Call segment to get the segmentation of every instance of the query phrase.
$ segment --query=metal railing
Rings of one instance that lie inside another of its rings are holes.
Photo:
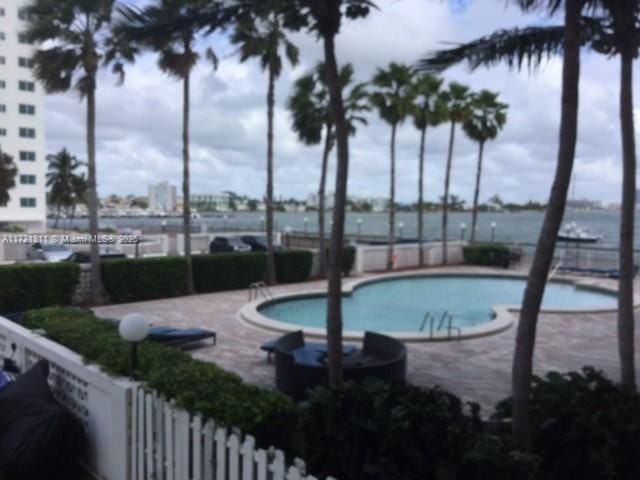
[[[268,287],[265,282],[261,281],[250,284],[248,292],[249,301],[256,300],[261,296],[266,300],[269,300],[273,298],[273,294]]]
[[[437,325],[434,324],[437,320],[436,316],[429,311],[427,311],[421,323],[419,331],[423,332],[427,324],[429,324],[429,338],[433,338],[434,334],[442,330],[446,321],[447,338],[452,338],[452,331],[457,332],[457,338],[460,339],[462,331],[459,327],[453,325],[453,316],[448,311],[444,311]]]

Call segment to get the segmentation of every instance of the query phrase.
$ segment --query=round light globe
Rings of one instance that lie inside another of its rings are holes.
[[[286,226],[284,230],[286,234],[291,234],[293,230],[291,226]]]
[[[123,339],[129,342],[139,342],[145,339],[149,332],[150,326],[150,322],[144,315],[137,313],[132,313],[125,316],[119,323],[119,333]]]

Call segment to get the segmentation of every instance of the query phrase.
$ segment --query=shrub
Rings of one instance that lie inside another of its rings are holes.
[[[266,254],[257,252],[255,253],[222,253],[206,255],[198,255],[192,257],[195,290],[199,293],[203,293],[248,288],[250,284],[262,280],[266,270]]]
[[[541,468],[544,478],[617,479],[637,478],[640,453],[640,394],[630,392],[606,379],[603,374],[590,367],[584,367],[581,372],[572,372],[565,374],[550,372],[543,378],[533,377],[530,408],[533,444],[534,450],[542,459]],[[507,398],[497,405],[495,417],[503,419],[511,417],[511,399]]]
[[[129,259],[114,259],[101,262],[104,288],[110,301],[114,303],[121,303],[179,296],[187,293],[186,275],[187,267],[185,259],[181,257],[163,257],[159,258]]]
[[[417,480],[443,478],[472,480],[526,478],[531,476],[536,464],[528,457],[509,454],[509,441],[485,433],[478,415],[479,409],[474,407],[472,416],[465,415],[460,398],[436,388],[425,389],[401,383],[389,384],[373,380],[368,380],[359,384],[349,384],[339,389],[320,387],[315,390],[305,405],[301,419],[302,454],[310,470],[320,477],[330,475],[343,480],[377,480],[390,479]]]
[[[271,445],[291,451],[293,447],[299,408],[282,395],[244,383],[237,375],[227,372],[214,364],[194,359],[180,350],[149,341],[140,344],[138,374],[141,379],[148,381],[148,385],[167,398],[174,399],[179,406],[191,412],[200,412],[229,426],[233,426],[253,435],[261,446],[266,447]],[[48,337],[78,353],[88,362],[97,364],[110,374],[129,375],[129,346],[120,337],[115,326],[94,316],[75,309],[51,308],[28,312],[25,321],[26,327],[44,329]]]
[[[289,250],[287,251],[275,252],[276,274],[278,283],[290,283],[303,282],[309,279],[311,273],[313,258],[313,253],[308,250]]]
[[[30,309],[57,305],[61,306],[70,305],[76,285],[78,284],[80,271],[79,266],[70,262],[58,262],[60,263],[36,264],[21,264],[9,265],[0,267],[0,312],[8,313],[22,311]]]
[[[343,255],[342,268],[342,273],[347,277],[353,268],[355,262],[356,254],[356,248],[350,245],[344,247]]]
[[[463,250],[464,263],[468,265],[495,266],[499,266],[504,268],[508,268],[510,261],[510,251],[508,247],[502,244],[484,243],[478,243],[465,246]]]

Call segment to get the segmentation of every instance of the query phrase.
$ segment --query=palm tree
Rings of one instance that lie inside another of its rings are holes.
[[[419,263],[422,268],[424,265],[424,254],[423,247],[424,229],[423,225],[424,215],[424,165],[426,138],[427,128],[430,126],[434,127],[442,123],[447,120],[445,100],[440,89],[442,85],[442,80],[426,73],[417,76],[413,86],[414,90],[415,100],[412,110],[412,114],[415,127],[421,132],[419,155],[418,197],[417,212],[417,218],[419,253]]]
[[[126,22],[118,26],[124,37],[158,53],[158,66],[165,73],[182,82],[182,145],[183,179],[182,187],[183,199],[183,222],[184,254],[187,266],[186,280],[188,294],[195,294],[191,248],[190,164],[190,122],[191,74],[199,59],[199,55],[196,49],[197,34],[203,28],[188,20],[201,8],[207,5],[206,0],[160,0],[159,5],[152,5],[140,10],[129,8],[121,10]],[[206,55],[216,70],[218,61],[212,49],[207,49]],[[168,33],[165,27],[174,22],[179,25]]]
[[[87,2],[83,0],[33,0],[29,8],[29,23],[26,33],[30,40],[42,46],[35,53],[33,57],[35,76],[49,93],[63,93],[73,89],[87,102],[86,139],[87,144],[89,200],[89,229],[91,235],[98,236],[98,208],[95,131],[96,127],[96,97],[97,75],[101,61],[105,63],[113,62],[113,71],[123,79],[123,60],[133,60],[134,51],[125,43],[117,43],[111,34],[110,25],[115,5],[115,0],[103,0],[99,2]],[[99,304],[104,301],[100,266],[99,244],[91,243],[92,287],[93,304]]]
[[[340,386],[343,380],[342,369],[342,284],[341,269],[344,247],[344,234],[349,158],[349,129],[343,97],[335,50],[335,38],[340,29],[342,18],[356,19],[366,17],[375,5],[369,0],[332,0],[328,1],[306,0],[291,0],[281,4],[285,10],[284,17],[286,26],[294,30],[306,29],[311,33],[318,36],[322,41],[324,53],[325,71],[329,93],[337,147],[337,165],[331,242],[330,251],[327,302],[327,330],[329,385]],[[257,0],[245,0],[253,5]]]
[[[506,115],[507,105],[498,101],[498,94],[484,90],[475,96],[471,106],[472,111],[470,116],[463,124],[463,129],[467,135],[479,145],[478,161],[476,175],[476,179],[472,213],[470,241],[475,241],[479,195],[484,147],[486,142],[495,139],[506,122]]]
[[[242,62],[255,57],[260,59],[262,69],[268,71],[267,108],[267,167],[266,212],[267,250],[268,257],[267,266],[267,282],[270,286],[276,283],[275,262],[273,240],[274,220],[273,197],[273,132],[275,97],[275,83],[282,70],[282,58],[279,51],[283,49],[286,57],[292,66],[298,63],[299,52],[297,48],[287,37],[282,25],[282,18],[278,11],[271,10],[258,17],[246,16],[239,20],[232,38],[232,43],[240,45],[240,53]]]
[[[75,180],[76,175],[75,171],[81,164],[78,159],[64,147],[59,153],[47,155],[46,159],[48,162],[48,171],[46,175],[46,186],[50,188],[49,202],[56,206],[57,211],[54,226],[57,229],[62,207],[68,208],[72,205],[76,187]]]
[[[445,180],[442,210],[442,262],[445,266],[448,262],[447,239],[450,180],[454,146],[456,125],[465,122],[470,114],[470,107],[473,97],[468,87],[453,81],[449,86],[448,90],[444,92],[444,98],[446,106],[448,119],[450,123],[450,131],[448,153],[445,174]]]
[[[395,153],[397,128],[412,111],[414,94],[413,87],[414,72],[411,67],[393,62],[385,69],[378,69],[371,82],[375,89],[370,95],[372,106],[377,109],[380,117],[391,126],[390,155],[390,194],[389,217],[389,243],[387,259],[387,270],[391,270],[393,266],[393,258],[395,238],[395,172],[396,162]]]
[[[293,94],[288,100],[287,105],[293,117],[293,128],[297,133],[300,140],[307,145],[315,145],[321,142],[324,133],[324,144],[318,193],[318,229],[320,253],[320,273],[322,277],[326,277],[326,271],[325,204],[326,180],[329,157],[335,141],[333,119],[329,102],[329,94],[326,80],[324,63],[320,62],[316,66],[313,71],[301,77],[295,82]],[[351,135],[355,135],[357,123],[367,125],[367,120],[358,114],[369,109],[365,84],[357,84],[350,91],[345,100],[345,107]],[[339,76],[343,90],[352,82],[354,70],[351,64],[347,64],[340,68]]]
[[[505,59],[509,66],[521,68],[524,59],[532,66],[560,49],[564,50],[563,59],[561,117],[557,166],[543,223],[528,278],[518,323],[512,373],[513,417],[512,427],[517,444],[522,449],[531,450],[531,441],[529,400],[531,385],[533,357],[538,316],[564,212],[574,162],[577,133],[579,76],[580,76],[581,16],[584,5],[583,0],[565,0],[564,25],[542,33],[544,39],[556,39],[561,31],[562,47],[551,41],[543,41],[535,35],[542,27],[527,30],[514,41],[506,32],[499,32],[492,37],[486,37],[465,46],[433,56],[422,61],[420,68],[439,70],[458,61],[469,60],[471,66],[490,65]],[[520,0],[521,6],[525,8],[542,5],[546,1]],[[561,5],[554,0],[548,0],[549,12],[554,13]]]
[[[0,207],[6,207],[6,206],[10,200],[10,196],[9,191],[15,187],[15,178],[17,174],[17,168],[13,162],[13,157],[6,153],[0,149]]]
[[[71,212],[69,216],[67,225],[67,229],[71,229],[76,212],[76,208],[78,204],[86,204],[87,202],[88,185],[84,172],[80,175],[75,175],[72,180],[72,187]]]

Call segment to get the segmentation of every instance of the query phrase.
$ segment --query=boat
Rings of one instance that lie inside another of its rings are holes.
[[[578,226],[575,222],[571,222],[564,226],[566,227],[558,233],[558,240],[571,243],[590,244],[599,242],[602,237],[597,235],[592,234],[587,230]]]

